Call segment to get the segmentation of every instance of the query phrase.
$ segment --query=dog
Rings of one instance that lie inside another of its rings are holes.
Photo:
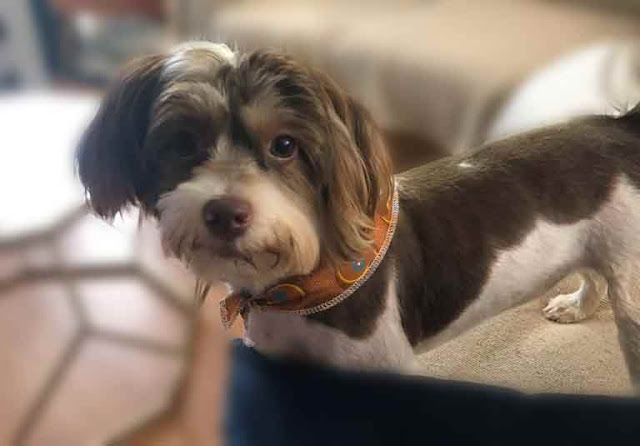
[[[76,152],[78,172],[93,211],[107,220],[131,204],[157,220],[166,253],[182,260],[206,283],[227,282],[233,293],[220,304],[224,321],[231,324],[238,314],[245,318],[246,342],[265,355],[320,362],[341,368],[413,370],[415,354],[441,344],[482,321],[533,298],[570,273],[581,271],[584,285],[575,293],[554,298],[544,310],[548,318],[571,323],[589,317],[597,308],[599,283],[606,282],[632,382],[640,383],[640,106],[620,116],[588,117],[495,142],[468,153],[440,159],[394,176],[385,141],[367,110],[323,74],[274,51],[256,51],[241,55],[222,44],[191,41],[163,54],[139,58],[112,84]]]

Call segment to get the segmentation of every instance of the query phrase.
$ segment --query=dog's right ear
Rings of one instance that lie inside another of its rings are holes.
[[[146,190],[142,148],[145,142],[153,104],[161,89],[161,78],[165,57],[160,55],[146,57],[133,61],[110,87],[96,115],[83,136],[76,154],[78,173],[88,195],[88,201],[92,209],[102,218],[111,218],[128,205],[141,203]]]

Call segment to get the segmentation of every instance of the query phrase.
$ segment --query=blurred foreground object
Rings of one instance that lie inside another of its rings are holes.
[[[125,215],[109,225],[88,214],[84,204],[84,192],[75,178],[73,155],[77,140],[97,106],[98,98],[91,94],[41,90],[0,95],[0,120],[4,128],[0,136],[0,339],[0,350],[4,359],[0,392],[4,397],[0,403],[0,444],[40,445],[45,444],[103,444],[167,408],[181,375],[189,349],[194,308],[194,280],[179,264],[164,259],[157,232],[152,224],[139,225],[137,214]]]
[[[226,444],[222,439],[225,421],[224,414],[228,399],[229,333],[223,334],[219,317],[218,300],[226,294],[226,288],[218,287],[211,291],[209,297],[200,309],[196,322],[194,343],[190,354],[189,367],[184,380],[178,389],[169,410],[163,413],[119,438],[116,444],[124,446],[181,446],[202,445],[212,446]],[[241,335],[241,328],[238,324],[231,332],[237,336]]]
[[[537,445],[592,445],[613,444],[617,446],[636,445],[640,434],[637,418],[640,413],[640,399],[574,395],[527,395],[504,388],[442,380],[386,374],[348,372],[301,364],[289,364],[266,358],[236,341],[232,354],[225,439],[228,446],[349,445]]]

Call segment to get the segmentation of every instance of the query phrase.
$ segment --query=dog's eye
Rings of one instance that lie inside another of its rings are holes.
[[[293,157],[297,153],[298,147],[297,142],[291,137],[287,135],[280,135],[273,140],[270,149],[270,153],[275,157],[281,159],[288,159]]]
[[[171,142],[170,149],[178,158],[187,161],[189,161],[197,157],[200,151],[195,137],[190,132],[181,132],[175,136]]]
[[[174,150],[180,159],[187,160],[193,159],[198,153],[198,148],[193,145],[181,145],[176,146]]]

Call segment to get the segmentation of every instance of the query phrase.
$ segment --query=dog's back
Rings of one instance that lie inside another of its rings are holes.
[[[592,117],[516,136],[484,147],[468,156],[450,158],[414,169],[399,176],[403,215],[413,230],[399,232],[397,253],[401,264],[414,263],[408,257],[424,259],[417,267],[405,268],[402,280],[401,307],[405,313],[411,308],[418,310],[403,321],[413,344],[428,348],[447,340],[484,319],[534,297],[573,270],[596,271],[608,281],[622,343],[633,377],[640,380],[640,295],[640,238],[637,234],[640,227],[640,106],[621,117]]]

